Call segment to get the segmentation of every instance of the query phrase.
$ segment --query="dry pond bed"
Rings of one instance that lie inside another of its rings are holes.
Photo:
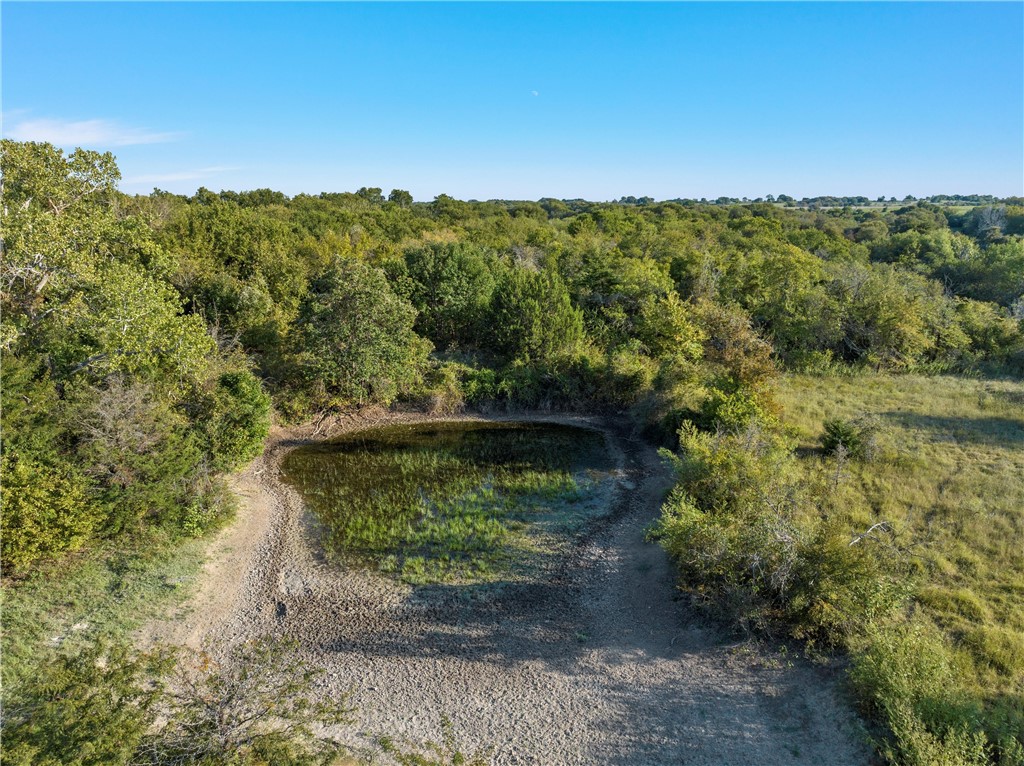
[[[274,431],[265,455],[232,481],[241,503],[237,520],[213,543],[198,592],[181,615],[147,626],[141,639],[197,646],[214,638],[221,647],[269,635],[291,637],[303,660],[325,672],[317,694],[347,700],[356,710],[356,723],[335,732],[339,739],[362,748],[384,734],[417,741],[438,740],[444,715],[463,749],[490,747],[494,764],[837,764],[864,764],[870,759],[855,716],[840,696],[833,672],[776,650],[741,643],[701,620],[677,593],[671,564],[659,547],[644,540],[672,478],[654,448],[632,435],[622,422],[598,418],[538,415],[509,418],[453,418],[464,422],[556,422],[602,433],[612,468],[593,490],[605,507],[582,522],[533,569],[490,569],[491,577],[450,577],[442,583],[414,585],[370,567],[341,565],[318,544],[321,534],[294,487],[280,479],[282,459],[294,448],[375,425],[430,422],[428,415],[383,414],[338,420],[322,434],[309,427]]]

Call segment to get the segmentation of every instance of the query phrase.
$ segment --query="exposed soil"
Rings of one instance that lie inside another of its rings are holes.
[[[632,436],[622,423],[596,418],[517,416],[513,420],[549,420],[602,430],[622,473],[607,518],[549,567],[541,581],[511,585],[411,587],[372,572],[345,570],[325,564],[318,556],[297,494],[277,479],[280,457],[294,445],[383,422],[430,419],[421,415],[378,414],[335,421],[329,427],[275,430],[265,455],[232,481],[241,503],[238,519],[214,542],[200,587],[183,616],[148,626],[141,639],[199,646],[212,638],[222,645],[269,634],[295,638],[305,661],[326,671],[320,693],[338,698],[345,693],[356,710],[357,725],[337,731],[339,738],[361,747],[383,733],[416,741],[439,739],[441,715],[446,715],[462,748],[492,747],[494,764],[716,764],[864,764],[870,759],[855,717],[839,695],[832,672],[781,652],[742,643],[707,624],[678,596],[671,564],[661,549],[643,539],[672,480],[653,448]]]

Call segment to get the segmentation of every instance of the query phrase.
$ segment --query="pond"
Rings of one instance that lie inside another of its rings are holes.
[[[297,490],[317,521],[318,534],[328,559],[348,564],[375,567],[413,583],[486,581],[528,575],[581,532],[588,522],[606,512],[614,465],[601,433],[590,429],[545,423],[459,421],[382,427],[295,449],[283,461],[283,479]]]

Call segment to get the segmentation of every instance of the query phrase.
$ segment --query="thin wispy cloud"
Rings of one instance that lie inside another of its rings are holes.
[[[229,166],[212,166],[202,168],[164,173],[144,174],[123,179],[123,185],[131,185],[178,182],[203,180],[217,174],[227,172],[239,170],[239,167]]]
[[[67,120],[48,118],[19,119],[4,128],[5,137],[19,141],[33,141],[46,142],[63,147],[101,148],[164,143],[182,138],[182,133],[152,131],[148,129],[123,125],[115,121],[102,119],[78,120]]]

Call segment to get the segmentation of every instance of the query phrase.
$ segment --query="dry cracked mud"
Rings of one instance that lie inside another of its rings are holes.
[[[199,589],[181,615],[147,626],[139,641],[200,645],[214,638],[220,647],[268,634],[293,638],[304,661],[325,672],[317,694],[346,699],[356,710],[356,723],[333,732],[346,743],[365,748],[383,733],[414,741],[438,740],[444,715],[463,750],[491,747],[493,764],[723,765],[760,764],[863,764],[871,761],[857,719],[840,694],[834,671],[776,651],[741,642],[702,620],[675,589],[672,566],[660,548],[644,539],[672,479],[655,450],[616,421],[584,417],[516,416],[512,420],[549,420],[602,430],[620,470],[608,515],[552,563],[536,581],[509,585],[412,587],[372,572],[347,570],[324,563],[316,551],[298,494],[278,479],[280,459],[289,448],[324,436],[401,420],[429,420],[429,416],[383,414],[335,421],[330,428],[275,429],[265,455],[232,481],[241,503],[238,519],[213,542]]]

